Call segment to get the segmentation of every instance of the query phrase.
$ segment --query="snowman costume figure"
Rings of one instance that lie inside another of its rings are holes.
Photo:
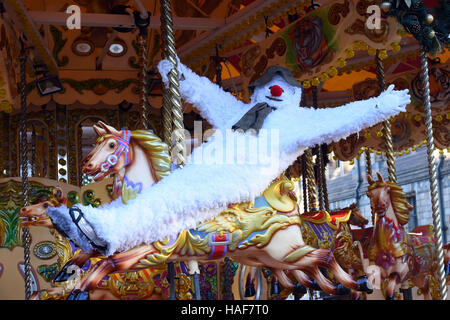
[[[225,91],[205,77],[200,77],[183,64],[178,63],[181,96],[186,102],[191,103],[216,130],[212,136],[193,151],[185,167],[175,170],[167,177],[145,190],[125,206],[120,198],[99,208],[77,205],[78,209],[69,213],[67,207],[49,208],[47,212],[55,226],[85,251],[90,251],[93,247],[106,256],[169,237],[174,237],[182,230],[196,227],[200,222],[214,218],[230,204],[252,201],[258,196],[309,147],[342,139],[356,132],[374,125],[404,111],[410,100],[407,90],[397,91],[391,86],[379,96],[363,101],[352,102],[338,108],[318,109],[299,107],[302,89],[289,70],[278,66],[271,66],[262,77],[250,85],[251,102],[246,104]],[[247,154],[262,154],[266,146],[274,147],[269,161],[248,160]],[[167,75],[174,66],[168,61],[163,59],[158,65],[164,84],[168,83]],[[224,141],[235,141],[241,137],[246,141],[238,147],[224,147]],[[228,158],[234,161],[211,161],[201,156],[208,155],[215,159],[225,159],[230,151],[238,154]],[[252,149],[248,147],[251,142],[258,144],[259,149]]]

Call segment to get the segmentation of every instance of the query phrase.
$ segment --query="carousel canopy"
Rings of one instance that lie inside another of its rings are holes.
[[[378,94],[375,65],[376,52],[384,59],[386,84],[395,84],[397,89],[409,88],[414,99],[407,112],[394,119],[393,128],[394,149],[398,152],[405,152],[418,146],[425,138],[421,88],[419,79],[420,63],[418,53],[420,45],[416,39],[406,32],[394,17],[382,16],[379,28],[367,28],[368,7],[376,2],[364,0],[318,1],[259,0],[189,1],[173,0],[172,5],[177,53],[181,61],[198,73],[217,80],[218,68],[222,86],[244,99],[248,99],[247,85],[257,78],[271,65],[281,65],[289,68],[305,89],[305,105],[312,105],[311,88],[318,87],[318,108],[334,107],[353,100],[363,99]],[[0,30],[1,70],[0,107],[3,112],[14,113],[18,111],[18,65],[22,47],[27,48],[27,103],[32,106],[42,106],[52,102],[62,105],[84,107],[103,105],[114,107],[122,103],[139,107],[139,65],[138,30],[132,11],[150,14],[150,22],[146,31],[148,76],[147,93],[152,115],[159,117],[162,104],[160,77],[155,68],[161,58],[162,38],[161,33],[160,2],[155,0],[130,1],[126,0],[67,0],[5,0],[3,4]],[[431,99],[436,146],[441,149],[448,148],[450,143],[449,128],[450,115],[449,104],[449,50],[444,47],[431,62],[430,71]],[[332,145],[336,156],[342,160],[350,160],[365,148],[382,151],[383,146],[381,127],[375,127]],[[36,80],[48,79],[40,90],[51,90],[61,84],[64,91],[43,96],[39,92]],[[73,29],[67,24],[73,14],[74,6],[81,11],[80,28]],[[438,7],[438,1],[424,1],[431,10]],[[193,111],[191,106],[183,105],[186,113]]]

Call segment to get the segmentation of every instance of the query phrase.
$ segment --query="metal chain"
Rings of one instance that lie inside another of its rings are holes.
[[[397,178],[396,174],[395,161],[393,147],[391,128],[391,121],[388,119],[383,122],[384,137],[386,152],[387,166],[389,178],[391,182],[397,183]],[[385,79],[384,68],[382,60],[379,55],[379,51],[377,49],[376,60],[376,71],[379,88],[382,93],[385,89]]]
[[[27,207],[28,203],[29,190],[28,175],[28,165],[27,130],[27,116],[26,93],[26,66],[27,58],[25,50],[22,50],[19,60],[20,66],[20,89],[19,87],[20,95],[21,108],[20,121],[20,143],[21,165],[22,191],[22,205]],[[30,258],[31,235],[30,234],[29,229],[24,227],[22,230],[22,237],[24,248],[25,297],[28,301],[32,293],[31,263]]]
[[[142,112],[142,126],[144,130],[149,129],[148,112],[149,107],[148,103],[147,94],[147,72],[148,66],[147,68],[148,63],[147,52],[147,41],[145,36],[139,35],[139,42],[140,64],[141,68],[140,77],[141,104]]]
[[[428,69],[428,64],[426,52],[422,46],[421,51],[421,77],[423,92],[423,100],[425,119],[426,130],[427,152],[430,186],[431,194],[432,212],[435,241],[435,249],[437,254],[438,270],[440,295],[442,300],[447,300],[447,290],[445,273],[444,258],[442,235],[441,219],[439,206],[438,195],[435,158],[433,157],[434,143],[431,110],[430,93]]]

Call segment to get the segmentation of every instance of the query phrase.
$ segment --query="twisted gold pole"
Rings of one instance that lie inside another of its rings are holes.
[[[178,63],[176,57],[176,52],[172,17],[171,0],[161,0],[161,14],[164,24],[161,25],[164,30],[165,40],[165,53],[166,57],[175,67],[168,73],[169,86],[168,95],[169,93],[172,115],[172,133],[174,137],[174,142],[176,149],[176,163],[179,167],[183,167],[186,162],[185,157],[184,134],[183,113],[179,85]]]
[[[397,178],[396,174],[395,161],[393,147],[391,128],[391,121],[388,119],[383,122],[383,127],[385,144],[386,152],[387,166],[389,178],[391,182],[397,183]],[[376,60],[376,71],[379,88],[382,93],[385,89],[384,68],[382,60],[379,55],[379,51],[377,49]]]
[[[423,99],[425,118],[426,131],[427,151],[431,197],[433,222],[435,241],[435,247],[437,255],[440,294],[442,300],[447,300],[447,290],[445,274],[444,257],[442,235],[441,219],[439,206],[438,195],[435,158],[433,157],[434,143],[431,110],[430,94],[428,68],[428,64],[426,52],[422,46],[421,51],[421,77],[423,92],[424,92]]]
[[[163,138],[164,142],[168,145],[169,151],[171,151],[172,143],[171,137],[172,135],[172,113],[171,108],[172,108],[170,100],[170,95],[167,88],[163,85],[163,95],[162,100],[163,98],[162,113],[162,124]],[[160,15],[161,27],[161,39],[162,45],[161,43],[162,59],[167,58],[166,42],[167,34],[167,28],[165,27],[166,23],[165,14]],[[161,13],[162,13],[163,9],[163,0],[161,0]]]
[[[369,150],[365,150],[366,169],[366,177],[368,176],[372,176],[372,168],[371,159],[371,155]]]
[[[26,82],[26,66],[27,56],[24,49],[19,58],[20,68],[20,89],[19,87],[20,95],[21,108],[20,121],[20,143],[22,190],[22,206],[28,206],[29,187],[28,176],[28,162],[27,127]],[[31,238],[29,229],[24,227],[22,230],[22,236],[24,248],[25,297],[28,301],[32,293],[31,282],[32,282],[31,273],[30,248],[31,244]]]
[[[161,28],[163,43],[163,57],[170,61],[174,67],[168,74],[169,86],[163,89],[163,124],[164,140],[168,145],[170,151],[172,146],[172,136],[174,134],[176,151],[176,162],[179,168],[183,167],[185,163],[184,149],[184,134],[183,113],[181,101],[181,97],[179,87],[178,63],[176,57],[176,51],[173,26],[171,0],[160,0],[161,20]],[[173,262],[169,262],[168,266],[170,285],[170,293],[169,300],[176,300],[175,289],[175,270]],[[200,294],[198,289],[195,296],[198,298]],[[195,284],[198,285],[198,280]]]
[[[139,42],[140,64],[141,68],[140,77],[140,89],[141,97],[142,119],[142,126],[144,130],[149,129],[148,112],[149,107],[148,103],[147,94],[147,69],[148,69],[147,65],[148,61],[147,54],[147,41],[145,36],[139,35]]]
[[[320,177],[322,192],[323,209],[320,210],[326,210],[327,212],[331,212],[330,211],[327,186],[326,175],[326,169],[324,161],[324,154],[322,148],[322,146],[319,147],[320,152],[319,150],[320,163],[319,161],[320,169]]]
[[[314,167],[312,151],[310,148],[305,151],[306,172],[307,176],[308,198],[308,205],[309,203],[308,210],[311,211],[316,211],[320,208],[319,207],[317,196],[315,182]]]
[[[304,212],[308,212],[308,204],[309,202],[307,189],[307,179],[306,160],[306,156],[304,153],[301,157],[302,171],[302,180],[303,200],[303,208]]]

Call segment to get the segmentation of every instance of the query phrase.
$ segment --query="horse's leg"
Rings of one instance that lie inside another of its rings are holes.
[[[156,249],[152,246],[148,245],[135,248],[126,252],[113,255],[100,261],[94,266],[92,270],[87,273],[83,280],[78,283],[73,290],[70,298],[76,298],[79,296],[88,298],[87,292],[95,287],[99,281],[109,274],[114,271],[124,271],[129,270],[143,258],[152,253],[156,252]]]
[[[73,270],[72,266],[77,266],[78,268],[82,268],[87,261],[99,253],[92,252],[88,253],[80,252],[71,259],[63,266],[61,270],[56,276],[53,281],[54,282],[64,282],[68,280],[77,270]]]
[[[388,284],[386,288],[386,300],[394,300],[395,288],[396,290],[397,284],[398,284],[401,282],[400,275],[399,277],[398,273],[392,273],[389,275]]]
[[[296,280],[298,281],[295,285],[293,292],[294,296],[296,300],[300,300],[303,296],[303,295],[307,293],[307,288],[309,288],[312,286],[312,282],[310,278],[302,271],[298,270],[291,270],[288,272],[291,272]]]
[[[294,288],[294,284],[288,277],[283,270],[279,269],[272,270],[276,276],[278,280],[284,288],[289,289],[290,289]]]
[[[255,295],[256,294],[255,283],[256,273],[257,267],[251,266],[250,266],[246,281],[245,288],[245,297],[251,297]]]
[[[306,254],[301,254],[305,247],[301,246],[291,252],[286,256],[290,261],[282,261],[287,264],[286,269],[295,269],[304,271],[313,278],[324,291],[330,294],[337,294],[338,287],[334,286],[334,284],[324,276],[318,267],[323,267],[332,272],[338,282],[350,289],[358,290],[359,292],[360,286],[352,279],[350,275],[345,272],[337,263],[331,251],[324,249],[316,249]],[[297,256],[300,257],[296,259],[291,259]]]

